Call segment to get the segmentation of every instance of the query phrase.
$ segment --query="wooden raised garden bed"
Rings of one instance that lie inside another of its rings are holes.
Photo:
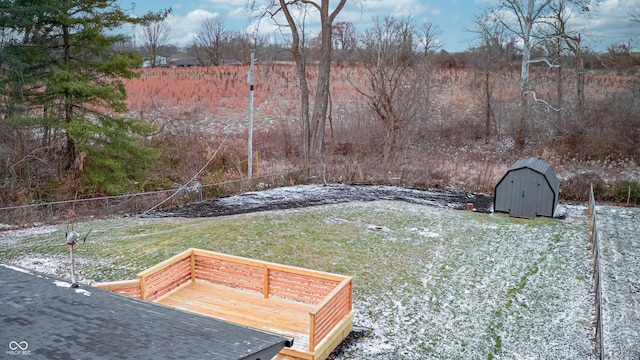
[[[321,360],[326,358],[352,330],[352,281],[351,277],[261,261],[196,249],[189,249],[137,274],[139,279],[97,284],[96,287],[133,297],[210,316],[238,324],[294,338],[293,346],[282,350],[279,355],[281,359],[296,359]]]

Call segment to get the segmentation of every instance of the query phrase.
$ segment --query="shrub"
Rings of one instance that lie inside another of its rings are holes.
[[[609,196],[613,201],[623,203],[627,203],[640,204],[640,183],[632,181],[626,180],[621,180],[616,182],[615,182],[609,186]]]
[[[593,184],[594,190],[594,194],[606,194],[606,184],[600,176],[592,172],[587,172],[578,174],[561,182],[561,191],[560,195],[564,200],[579,201],[588,201],[590,185]]]

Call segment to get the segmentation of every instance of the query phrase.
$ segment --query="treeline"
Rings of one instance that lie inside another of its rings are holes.
[[[311,165],[322,181],[369,182],[490,192],[500,167],[523,155],[539,155],[559,163],[596,161],[602,164],[637,164],[640,154],[640,83],[636,75],[638,60],[628,46],[613,45],[606,53],[593,53],[582,47],[579,34],[569,32],[540,34],[536,41],[525,41],[527,34],[510,34],[487,14],[476,19],[477,43],[465,53],[451,54],[442,51],[437,40],[441,30],[429,23],[417,24],[409,18],[389,17],[373,21],[371,27],[359,35],[349,23],[331,24],[331,44],[321,37],[289,47],[225,31],[222,23],[205,23],[188,51],[211,69],[232,62],[245,65],[252,49],[261,60],[259,67],[278,75],[284,91],[275,86],[257,97],[262,119],[272,127],[256,131],[256,170],[281,172],[299,165]],[[233,113],[225,122],[214,109],[206,109],[200,93],[187,96],[174,88],[176,81],[164,85],[176,95],[176,104],[151,93],[152,104],[144,108],[127,108],[127,92],[139,76],[143,56],[154,59],[170,50],[161,25],[169,12],[152,13],[140,18],[129,17],[110,0],[87,0],[55,4],[48,1],[18,2],[0,0],[0,195],[0,206],[137,192],[172,187],[190,180],[198,172],[198,181],[209,183],[247,176],[246,129],[239,120],[244,116],[219,93],[216,103]],[[114,31],[129,23],[148,29],[144,52],[132,46],[131,39]],[[229,81],[230,71],[217,77],[220,89],[235,84],[246,88],[245,78]],[[550,20],[520,16],[526,27]],[[637,181],[633,174],[618,179]],[[518,47],[518,35],[528,46]]]

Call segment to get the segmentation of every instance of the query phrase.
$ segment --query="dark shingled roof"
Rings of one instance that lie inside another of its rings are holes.
[[[293,339],[190,313],[87,286],[72,288],[68,282],[37,273],[6,265],[0,264],[0,355],[6,355],[12,358],[45,359],[259,359],[270,359],[285,346],[291,346]]]

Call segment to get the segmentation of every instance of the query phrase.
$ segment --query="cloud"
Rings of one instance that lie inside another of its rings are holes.
[[[217,8],[222,9],[226,9],[224,10],[235,8],[243,8],[247,5],[247,1],[245,0],[207,0],[206,2],[213,5]]]
[[[166,20],[170,28],[169,43],[179,46],[186,46],[192,43],[192,40],[196,35],[203,20],[213,17],[220,16],[220,14],[201,9],[197,9],[188,13],[184,16],[169,15]]]
[[[607,46],[617,43],[626,42],[632,39],[637,40],[640,35],[640,26],[636,23],[630,21],[631,15],[634,11],[638,11],[637,6],[637,1],[631,0],[610,0],[598,1],[592,0],[588,6],[589,11],[578,13],[571,19],[570,24],[573,28],[582,33],[583,37],[589,40],[596,50],[604,50]]]

